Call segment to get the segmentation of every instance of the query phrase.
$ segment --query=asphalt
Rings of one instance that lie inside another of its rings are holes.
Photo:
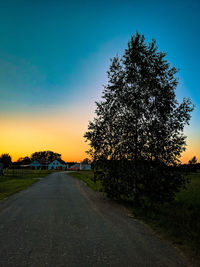
[[[94,266],[112,266],[157,267],[188,266],[176,249],[171,246],[168,242],[164,241],[157,237],[151,229],[141,222],[131,217],[126,209],[114,202],[105,199],[102,194],[93,191],[88,188],[80,181],[72,177],[65,172],[53,173],[27,189],[16,194],[3,201],[0,202],[0,267],[15,266],[26,267],[33,266],[37,267],[44,266],[50,266],[54,267],[61,266],[81,266],[85,267]]]

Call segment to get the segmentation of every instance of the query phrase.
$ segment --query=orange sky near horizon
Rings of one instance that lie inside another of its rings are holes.
[[[200,92],[199,88],[200,36],[199,32],[200,28],[200,1],[123,1],[47,1],[20,1],[3,1],[3,8],[0,8],[1,37],[0,46],[0,154],[9,153],[14,161],[38,151],[51,150],[61,154],[64,161],[79,161],[89,156],[84,152],[89,148],[83,137],[87,129],[89,120],[93,120],[95,107],[94,101],[101,101],[103,86],[109,83],[108,71],[111,63],[110,59],[117,55],[120,60],[128,47],[128,43],[137,32],[145,36],[145,42],[147,46],[151,45],[152,39],[157,41],[158,51],[166,53],[165,61],[179,70],[176,76],[179,83],[175,91],[177,100],[180,104],[184,97],[190,98],[195,107],[191,115],[190,125],[185,127],[187,147],[181,158],[182,162],[186,163],[195,155],[200,163]]]
[[[84,152],[89,148],[84,140],[83,136],[87,128],[88,120],[84,111],[80,113],[75,111],[73,114],[68,115],[64,113],[58,114],[45,114],[38,116],[30,115],[17,116],[13,117],[9,116],[0,119],[1,126],[0,137],[0,154],[5,153],[9,153],[14,161],[21,157],[28,156],[37,151],[50,150],[61,154],[64,161],[79,161],[89,156]]]
[[[21,157],[28,156],[37,151],[50,150],[61,154],[64,161],[74,161],[78,162],[89,156],[85,151],[89,148],[83,137],[88,125],[88,121],[93,119],[94,113],[88,107],[81,110],[73,109],[71,111],[63,110],[56,112],[33,114],[28,114],[4,115],[4,117],[0,118],[1,129],[0,134],[0,154],[5,153],[9,153],[14,161],[18,160]],[[200,142],[198,142],[199,131],[192,132],[189,125],[186,130],[187,142],[187,147],[185,152],[183,152],[181,159],[182,163],[186,163],[195,155],[200,162]]]

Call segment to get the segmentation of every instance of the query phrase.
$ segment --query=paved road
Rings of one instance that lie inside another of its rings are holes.
[[[26,267],[33,266],[37,267],[44,266],[82,266],[86,267],[93,266],[125,266],[144,267],[187,266],[175,250],[167,243],[157,238],[149,228],[140,222],[132,218],[127,215],[126,209],[111,201],[105,200],[101,194],[94,192],[86,187],[82,182],[71,177],[66,173],[60,173],[51,174],[26,190],[14,195],[0,203],[0,267],[15,266]]]

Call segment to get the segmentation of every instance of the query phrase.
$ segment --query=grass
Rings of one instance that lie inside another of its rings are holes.
[[[175,246],[179,248],[186,257],[191,262],[193,266],[200,266],[200,170],[199,172],[190,174],[189,177],[191,180],[186,189],[182,189],[176,196],[176,198],[173,203],[167,204],[161,207],[151,208],[141,208],[134,207],[132,202],[127,205],[132,211],[135,217],[141,219],[151,226],[159,235],[172,242]],[[95,184],[93,180],[93,171],[81,171],[69,174],[82,180],[91,188],[96,191],[102,191],[102,187],[99,181]],[[123,203],[126,205],[127,203]]]
[[[46,176],[52,172],[51,170],[39,170],[23,169],[5,169],[4,172],[4,176],[7,176],[12,177],[12,176],[16,177],[33,178],[39,177],[41,178],[45,176]]]
[[[41,178],[48,175],[51,172],[47,170],[4,170],[4,176],[0,176],[0,200],[1,200],[13,194],[25,189],[33,184],[40,180],[37,178]]]
[[[191,180],[186,189],[182,189],[176,196],[175,202],[163,206],[152,209],[132,208],[134,215],[139,218],[143,220],[147,223],[158,233],[165,238],[171,241],[178,247],[194,266],[200,266],[200,172],[196,173],[189,174]]]
[[[76,172],[71,172],[70,175],[83,181],[87,184],[87,186],[94,190],[95,191],[102,192],[102,187],[100,181],[94,182],[94,175],[93,171],[80,171]]]
[[[172,242],[185,256],[190,262],[194,266],[200,266],[200,172],[196,173],[192,173],[188,176],[191,180],[189,184],[177,194],[175,199],[172,203],[166,204],[161,207],[150,208],[146,208],[131,207],[135,217],[141,219],[151,226],[159,235]]]
[[[15,180],[15,178],[8,179],[3,181],[0,181],[0,200],[1,200],[13,194],[25,189],[34,183],[38,181],[38,179],[34,178],[24,178],[26,179],[18,178],[18,176]],[[0,179],[1,180],[1,177]]]

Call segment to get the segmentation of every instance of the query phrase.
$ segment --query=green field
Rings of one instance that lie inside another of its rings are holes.
[[[174,245],[178,247],[194,266],[200,266],[200,172],[189,174],[191,180],[187,187],[177,194],[174,202],[170,204],[167,204],[161,207],[153,208],[136,208],[132,203],[128,203],[128,207],[132,210],[134,217],[141,219],[151,226],[157,233],[166,239],[170,240]],[[69,174],[80,179],[84,181],[88,186],[94,190],[99,191],[103,191],[99,180],[96,185],[93,180],[93,171],[80,171]]]
[[[1,200],[7,197],[24,189],[28,187],[39,180],[38,178],[41,178],[46,176],[52,171],[44,170],[23,170],[17,169],[11,170],[13,169],[6,169],[8,170],[4,170],[4,175],[0,177],[0,200]]]

